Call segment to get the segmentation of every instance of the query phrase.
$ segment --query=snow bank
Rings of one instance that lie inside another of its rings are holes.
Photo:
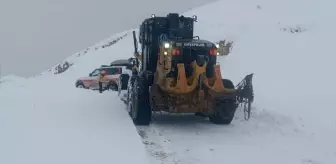
[[[28,79],[24,78],[25,77],[21,77],[14,75],[8,75],[6,76],[1,78],[0,81],[0,89],[1,87],[14,86],[18,86],[22,87],[24,84]]]
[[[108,92],[101,94],[94,91],[78,89],[74,86],[75,81],[78,77],[87,75],[89,72],[103,64],[108,64],[114,60],[122,58],[128,58],[132,56],[131,49],[126,47],[133,44],[131,37],[124,39],[130,31],[126,31],[108,38],[78,54],[74,54],[57,65],[35,77],[24,79],[13,76],[9,76],[2,79],[3,82],[0,87],[0,128],[1,132],[0,143],[0,163],[15,164],[30,164],[75,163],[88,164],[97,163],[101,164],[108,163],[130,163],[147,164],[149,163],[145,149],[135,128],[125,109],[125,105],[117,96],[117,92]],[[71,66],[61,73],[56,74],[55,68],[65,62],[71,63]],[[22,85],[19,88],[17,84]]]
[[[75,163],[88,164],[97,163],[101,164],[108,163],[131,163],[148,164],[147,154],[134,125],[125,109],[123,102],[117,96],[117,92],[108,92],[101,94],[94,91],[78,89],[74,86],[75,81],[79,76],[84,76],[100,65],[109,63],[114,60],[125,57],[126,53],[131,56],[133,54],[128,52],[122,52],[130,40],[119,39],[118,44],[114,44],[115,38],[125,37],[128,32],[123,32],[101,42],[91,47],[89,51],[77,56],[73,55],[63,61],[72,63],[72,66],[60,74],[54,74],[54,71],[45,71],[39,76],[27,79],[12,76],[4,78],[0,88],[0,128],[1,132],[0,143],[0,163],[15,164],[30,164]],[[23,87],[17,87],[19,83]]]
[[[0,81],[3,82],[17,82],[21,81],[26,80],[26,78],[14,75],[7,75],[7,76],[0,78]]]
[[[0,89],[0,126],[1,132],[0,147],[0,163],[13,164],[72,164],[76,163],[87,164],[97,163],[101,164],[120,163],[131,163],[148,164],[144,148],[128,115],[124,108],[123,103],[119,100],[114,100],[113,97],[116,97],[117,92],[109,92],[102,94],[96,92],[78,89],[74,88],[68,79],[58,78],[47,78],[43,80],[37,80],[24,88],[11,87]]]

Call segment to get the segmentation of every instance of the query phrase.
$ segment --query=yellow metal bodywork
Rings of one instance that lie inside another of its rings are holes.
[[[193,72],[191,76],[187,78],[185,71],[185,64],[177,64],[177,78],[167,77],[167,74],[173,69],[172,64],[172,58],[171,49],[168,49],[161,47],[160,52],[159,58],[157,64],[157,68],[156,72],[154,76],[154,80],[153,85],[151,89],[151,93],[153,109],[155,111],[163,110],[164,111],[179,113],[200,112],[211,112],[213,109],[213,105],[215,102],[215,98],[219,96],[228,95],[235,93],[235,89],[228,89],[223,85],[221,73],[219,65],[214,65],[213,69],[215,73],[213,77],[206,77],[206,68],[207,64],[200,66],[197,65],[196,61],[192,61],[191,65],[193,69]],[[202,83],[202,87],[198,84]]]

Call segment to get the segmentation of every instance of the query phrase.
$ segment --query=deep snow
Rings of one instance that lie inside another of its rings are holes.
[[[1,131],[0,142],[0,163],[13,164],[60,164],[58,163],[71,164],[75,163],[88,164],[99,163],[99,164],[122,163],[136,163],[147,164],[148,162],[144,148],[126,111],[121,110],[124,105],[119,101],[115,101],[116,93],[111,92],[100,94],[92,91],[76,89],[73,85],[73,81],[60,77],[47,77],[49,78],[32,79],[25,81],[25,85],[20,87],[13,85],[1,86],[0,97],[1,102],[0,127]]]
[[[229,1],[223,0],[191,11],[185,15],[197,14],[199,19],[194,32],[202,38],[217,41],[223,39],[234,40],[233,52],[225,58],[220,57],[223,77],[232,79],[237,84],[245,75],[251,72],[255,73],[254,79],[255,101],[251,120],[243,121],[241,110],[237,112],[235,120],[228,126],[213,125],[208,120],[192,116],[162,115],[156,115],[152,124],[148,127],[136,127],[146,147],[152,163],[179,163],[183,164],[214,163],[224,163],[239,164],[243,163],[258,164],[262,163],[289,164],[336,164],[336,145],[334,141],[336,137],[336,119],[333,104],[336,88],[332,85],[336,81],[333,75],[334,66],[333,41],[336,36],[334,31],[335,27],[333,9],[335,2],[328,0],[319,1],[307,0],[286,1],[246,0]],[[59,75],[46,72],[36,78],[27,80],[25,88],[19,87],[0,88],[1,124],[9,141],[1,139],[9,148],[11,143],[22,142],[18,135],[12,135],[14,131],[22,132],[25,127],[33,128],[35,133],[27,133],[26,142],[37,141],[32,136],[40,136],[42,141],[46,139],[40,147],[50,144],[58,148],[59,142],[51,143],[46,140],[56,138],[35,128],[41,126],[48,132],[63,133],[72,130],[68,137],[57,140],[71,144],[70,149],[66,146],[65,150],[83,150],[75,148],[78,143],[71,137],[76,137],[83,133],[94,135],[96,140],[91,140],[84,138],[89,147],[91,143],[105,143],[99,151],[87,150],[83,153],[93,153],[91,157],[83,156],[90,159],[98,156],[112,145],[117,143],[107,140],[99,142],[98,138],[109,136],[122,139],[124,130],[111,125],[116,124],[127,126],[124,133],[129,133],[124,139],[135,143],[134,152],[138,155],[137,149],[142,149],[134,128],[124,109],[125,107],[115,93],[105,93],[100,95],[93,91],[73,89],[74,81],[79,77],[85,75],[102,64],[107,64],[113,60],[131,57],[133,50],[131,32],[126,32],[127,36],[111,47],[90,51],[86,55],[71,59],[75,64],[67,71]],[[297,26],[302,26],[303,31],[298,33],[291,33],[282,29]],[[16,108],[27,104],[31,106],[35,103],[36,108]],[[67,106],[74,106],[71,113],[66,113],[70,108],[60,109]],[[102,163],[110,161],[103,153]],[[37,126],[35,120],[43,121],[43,125]],[[19,145],[22,150],[26,150],[28,145]],[[72,160],[83,160],[76,156],[72,156]],[[47,120],[42,116],[46,116],[57,119]],[[14,122],[18,122],[17,126],[8,126]],[[20,122],[21,117],[30,121]],[[63,158],[59,160],[67,160],[65,151]],[[12,103],[20,100],[26,100],[21,103]],[[50,86],[58,86],[52,89],[46,89]],[[98,130],[98,134],[88,132]],[[110,132],[118,129],[118,133]],[[120,149],[119,154],[125,153]],[[45,151],[46,156],[51,155]],[[118,122],[124,120],[124,124]],[[138,157],[142,159],[145,155]],[[92,124],[98,126],[88,126]]]

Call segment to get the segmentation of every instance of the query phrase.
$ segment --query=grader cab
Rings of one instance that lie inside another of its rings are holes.
[[[138,43],[135,32],[133,30],[134,45],[135,49],[134,70],[137,73],[133,73],[128,84],[127,104],[129,113],[135,124],[142,125],[146,125],[150,124],[153,111],[164,111],[172,113],[195,113],[209,118],[212,123],[219,124],[230,124],[237,108],[240,103],[247,103],[250,110],[250,105],[253,100],[252,74],[246,76],[240,84],[236,88],[230,80],[222,78],[220,67],[217,63],[218,49],[218,45],[206,40],[202,40],[193,34],[194,24],[197,20],[197,16],[191,17],[185,17],[176,13],[171,13],[164,17],[159,17],[153,16],[143,21],[140,27],[139,36],[139,42],[141,45],[141,53],[137,52],[138,47]]]

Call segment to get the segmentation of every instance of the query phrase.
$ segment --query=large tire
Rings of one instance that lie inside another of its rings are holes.
[[[82,88],[86,89],[86,88],[82,81],[77,81],[76,84],[76,88]]]
[[[149,101],[149,88],[146,80],[142,77],[138,77],[133,80],[135,80],[132,88],[131,101],[131,117],[135,125],[149,125],[151,121],[152,113]]]
[[[77,84],[76,87],[79,88],[85,88],[85,86],[84,85],[80,83],[81,84]]]
[[[226,99],[225,101],[221,100],[214,100],[218,102],[219,105],[216,106],[214,110],[215,111],[213,115],[209,117],[210,121],[214,123],[215,124],[230,124],[232,121],[234,117],[235,112],[237,108],[236,99],[234,98],[230,99]],[[231,81],[227,79],[223,79],[222,81],[225,87],[226,88],[230,89],[234,89],[234,85]]]
[[[106,89],[104,90],[118,91],[118,85],[116,83],[110,82],[109,84],[108,82]]]
[[[130,116],[131,116],[132,108],[132,93],[134,85],[134,82],[137,76],[131,76],[129,82],[128,80],[127,93],[127,100],[126,98],[127,106],[127,110]]]

